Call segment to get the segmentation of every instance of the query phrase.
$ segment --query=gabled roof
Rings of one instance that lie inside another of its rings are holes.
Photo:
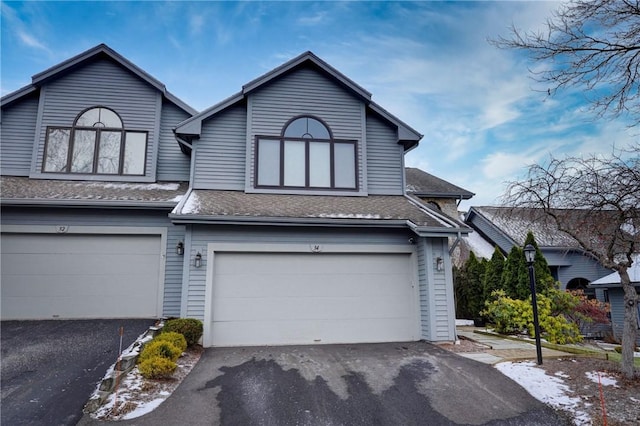
[[[502,207],[472,206],[467,214],[465,222],[473,226],[473,220],[475,215],[482,217],[499,233],[509,240],[515,245],[522,246],[529,231],[533,232],[537,244],[541,247],[580,248],[578,242],[568,235],[558,231],[556,226],[548,216],[544,215],[540,209]]]
[[[575,249],[583,251],[578,241],[568,234],[559,230],[555,220],[548,215],[543,209],[535,208],[501,207],[475,207],[470,208],[466,218],[466,223],[471,224],[475,229],[475,216],[482,217],[499,233],[516,245],[522,246],[529,231],[533,232],[535,239],[540,248],[555,249]],[[610,243],[609,236],[620,235],[615,242],[616,248],[626,252],[633,237],[625,232],[620,233],[618,212],[614,210],[554,209],[553,213],[562,221],[564,227],[584,241],[588,242],[597,251],[606,252],[608,248],[604,245]]]
[[[175,133],[185,135],[200,135],[202,122],[231,106],[245,100],[246,96],[292,71],[302,66],[312,66],[342,86],[366,104],[368,108],[398,128],[399,142],[403,143],[406,151],[416,146],[423,135],[418,132],[394,116],[371,100],[371,94],[353,81],[311,52],[307,51],[274,69],[244,85],[241,91],[184,121],[176,126]]]
[[[420,235],[436,235],[467,233],[471,230],[463,224],[425,207],[405,196],[387,196],[347,197],[308,195],[274,194],[259,194],[222,190],[191,190],[187,196],[174,210],[170,216],[175,222],[196,223],[232,223],[277,224],[317,226],[357,226],[399,228],[408,228]]]
[[[466,200],[472,198],[475,194],[451,183],[417,168],[405,167],[406,185],[406,192],[414,195],[420,197],[447,198],[465,199]]]
[[[149,85],[161,92],[164,97],[178,106],[190,114],[195,114],[198,112],[174,95],[167,91],[165,85],[140,68],[106,45],[100,44],[92,48],[50,68],[32,76],[32,83],[1,98],[0,103],[3,107],[25,96],[38,90],[49,81],[59,78],[69,72],[97,58],[108,58],[133,74]]]
[[[145,183],[68,181],[60,180],[31,179],[24,177],[1,176],[0,181],[0,201],[3,206],[14,205],[79,207],[80,206],[129,207],[171,209],[177,205],[189,188],[186,182]]]
[[[591,282],[589,286],[604,288],[621,286],[621,280],[620,276],[617,271],[613,273],[608,275],[592,282]],[[640,286],[640,255],[636,255],[633,263],[631,267],[626,270],[628,274],[631,282],[635,286]]]

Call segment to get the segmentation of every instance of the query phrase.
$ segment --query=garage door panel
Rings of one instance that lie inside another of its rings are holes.
[[[417,328],[416,297],[412,279],[410,254],[346,254],[274,253],[215,253],[211,305],[212,314],[211,339],[214,345],[288,344],[315,343],[319,335],[321,343],[396,341],[413,339]]]
[[[230,322],[217,324],[212,336],[214,342],[223,342],[227,346],[246,346],[248,341],[252,345],[273,345],[275,341],[284,342],[280,344],[319,344],[344,343],[394,341],[409,341],[415,338],[412,333],[407,332],[406,321],[401,319],[372,319],[366,322],[359,320],[313,320],[300,320],[293,324],[284,323],[279,326],[261,321]],[[354,336],[358,336],[358,340],[354,340]]]
[[[35,234],[2,234],[2,319],[83,318],[152,317],[158,316],[158,298],[160,286],[160,235]]]
[[[325,319],[329,318],[342,319],[353,319],[360,318],[364,319],[379,318],[407,317],[406,308],[411,299],[409,294],[405,296],[382,297],[368,297],[365,303],[355,309],[354,305],[362,303],[362,297],[311,297],[265,298],[258,300],[251,298],[233,298],[215,302],[213,308],[216,312],[216,320],[221,322],[251,320],[273,320],[277,321],[294,318],[299,319]]]

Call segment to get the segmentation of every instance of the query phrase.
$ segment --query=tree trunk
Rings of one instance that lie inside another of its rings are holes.
[[[634,349],[636,344],[638,325],[637,311],[638,297],[634,286],[630,283],[630,279],[626,268],[623,268],[618,271],[621,278],[621,282],[624,292],[624,322],[622,340],[622,356],[621,369],[625,378],[630,379],[634,378]]]

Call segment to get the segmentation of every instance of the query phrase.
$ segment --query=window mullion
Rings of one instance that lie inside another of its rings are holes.
[[[285,186],[284,181],[285,169],[284,171],[285,165],[285,152],[284,154],[285,147],[285,143],[284,138],[280,138],[280,159],[279,163],[280,168],[279,173],[280,171],[279,180],[279,184],[280,188]]]
[[[94,139],[94,154],[93,163],[92,174],[97,174],[98,170],[98,162],[100,145],[99,141],[101,136],[101,129],[96,129],[96,133]]]
[[[70,173],[72,169],[71,170],[73,156],[75,135],[75,128],[72,128],[70,134],[68,146],[67,158],[67,162],[65,170],[65,173]]]
[[[120,147],[119,160],[118,171],[118,175],[123,175],[124,167],[124,158],[126,139],[126,133],[124,129],[121,132]]]
[[[309,141],[305,141],[305,187],[308,188],[310,187],[310,152]]]
[[[332,139],[329,144],[330,144],[330,188],[335,188],[335,166],[334,155],[335,157],[334,150],[334,144]]]

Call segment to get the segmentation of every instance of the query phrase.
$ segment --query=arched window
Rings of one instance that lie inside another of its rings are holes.
[[[357,190],[356,141],[334,139],[330,128],[321,119],[311,116],[299,116],[293,118],[283,126],[280,137],[258,136],[256,146],[256,172],[255,177],[256,187],[273,188]]]
[[[146,158],[147,132],[125,129],[121,118],[116,112],[108,108],[97,106],[83,111],[77,116],[72,127],[48,127],[43,166],[43,172],[54,173],[70,173],[116,175],[144,175]]]

